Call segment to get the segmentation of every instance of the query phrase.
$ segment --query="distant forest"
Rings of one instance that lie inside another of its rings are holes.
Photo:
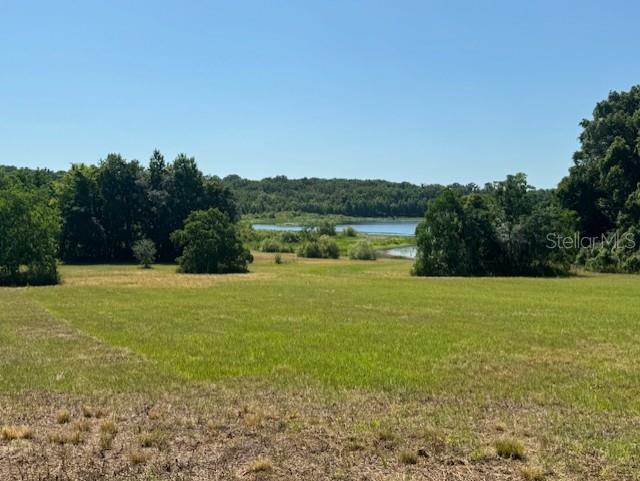
[[[285,176],[278,176],[255,180],[246,179],[236,175],[230,175],[221,179],[216,176],[202,176],[230,190],[239,214],[271,214],[281,212],[291,212],[340,215],[358,217],[422,217],[428,202],[436,197],[446,186],[438,184],[428,184],[418,185],[407,182],[394,182],[383,180],[337,179],[306,178],[290,179]],[[23,180],[26,185],[34,182],[42,184],[62,179],[65,171],[54,172],[46,169],[31,169],[0,165],[0,172]],[[480,188],[475,184],[461,184],[455,183],[447,186],[463,195],[484,190],[490,186]]]
[[[259,180],[247,180],[234,174],[223,178],[221,183],[230,189],[242,214],[266,214],[280,212],[294,212],[324,214],[333,214],[358,217],[423,217],[427,203],[442,191],[444,186],[436,184],[418,185],[407,182],[393,182],[382,180],[336,179],[304,178],[300,179],[289,179],[283,175]],[[449,186],[465,194],[477,190],[477,186],[473,184],[466,185],[454,184]]]

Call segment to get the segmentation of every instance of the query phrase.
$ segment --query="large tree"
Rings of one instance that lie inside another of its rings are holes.
[[[576,211],[579,217],[581,232],[586,235],[597,236],[620,226],[620,221],[633,214],[634,200],[640,191],[640,86],[634,86],[627,92],[611,92],[606,100],[599,102],[594,109],[592,119],[584,119],[581,123],[580,148],[574,155],[574,164],[571,168],[568,176],[561,181],[558,190],[558,194],[564,206]]]
[[[107,258],[113,260],[127,260],[132,258],[132,246],[135,240],[143,236],[145,225],[148,219],[145,214],[146,206],[146,200],[143,168],[138,161],[128,161],[118,154],[110,154],[98,165],[97,181],[101,199],[102,217],[102,224],[105,230]]]
[[[246,272],[248,264],[253,260],[249,251],[243,247],[235,224],[230,220],[228,215],[214,208],[192,212],[187,218],[183,229],[177,231],[172,234],[172,239],[176,244],[181,253],[177,259],[181,271],[187,273],[223,273]]]

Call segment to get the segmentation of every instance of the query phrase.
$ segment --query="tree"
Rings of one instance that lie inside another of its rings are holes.
[[[63,177],[58,187],[58,198],[61,220],[60,253],[61,258],[66,261],[92,262],[104,260],[106,256],[106,233],[102,224],[101,213],[101,200],[97,180],[97,168],[93,166],[87,166],[83,164],[73,164],[71,168]]]
[[[41,285],[46,284],[54,284],[58,282],[56,259],[58,248],[57,239],[59,227],[57,214],[54,209],[35,193],[14,188],[0,190],[0,284],[18,285],[23,284]]]
[[[145,224],[148,219],[145,213],[145,193],[146,189],[144,179],[142,166],[136,160],[128,162],[118,154],[109,154],[106,159],[100,162],[97,174],[97,182],[101,200],[101,223],[105,230],[106,244],[106,257],[111,260],[127,260],[132,258],[132,243],[145,231]]]
[[[146,239],[142,239],[135,242],[132,247],[134,256],[141,266],[145,268],[150,268],[153,263],[155,259],[156,253],[156,249],[155,245],[152,240]]]
[[[447,188],[432,201],[428,205],[424,221],[418,225],[416,231],[417,255],[414,270],[415,275],[430,276],[457,275],[468,275],[470,271],[469,266],[468,251],[465,239],[465,217],[460,195],[451,189]]]
[[[518,174],[496,184],[482,193],[473,193],[463,196],[452,189],[447,189],[428,205],[425,221],[417,227],[417,257],[413,272],[418,275],[555,275],[568,272],[575,251],[559,243],[550,246],[550,239],[572,239],[575,218],[572,213],[560,207],[554,197],[543,191],[534,191],[527,183],[525,174]]]
[[[619,218],[627,213],[627,203],[640,184],[640,85],[632,87],[628,92],[610,92],[608,98],[598,103],[594,109],[592,119],[585,119],[581,121],[580,148],[574,155],[574,164],[571,168],[568,176],[559,183],[558,194],[564,207],[577,211],[582,234],[590,236],[598,236],[619,226]]]
[[[175,231],[170,237],[182,254],[177,258],[181,271],[187,273],[222,273],[247,272],[249,263],[253,260],[249,251],[243,247],[236,227],[230,220],[228,215],[215,208],[193,211],[187,218],[183,229]]]

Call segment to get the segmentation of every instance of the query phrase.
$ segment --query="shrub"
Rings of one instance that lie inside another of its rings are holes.
[[[277,264],[282,264],[283,262],[282,256],[280,254],[276,254],[274,257],[274,263]]]
[[[306,241],[298,248],[297,253],[298,257],[315,258],[339,258],[339,249],[335,241],[331,237],[324,235],[315,240],[310,240]]]
[[[156,249],[155,245],[151,240],[147,239],[142,239],[135,242],[132,249],[134,256],[139,263],[143,268],[150,268],[155,259],[156,253]]]
[[[240,240],[236,226],[230,220],[228,215],[215,208],[213,209],[194,211],[187,218],[183,229],[174,232],[171,236],[172,241],[183,251],[177,259],[181,273],[220,273],[247,272],[249,264],[253,259],[248,249],[244,248]]]
[[[321,235],[318,241],[318,245],[321,253],[321,257],[326,258],[332,258],[337,259],[339,256],[339,249],[335,241],[327,235]]]
[[[622,269],[626,272],[631,273],[636,273],[640,272],[640,251],[636,252],[625,259],[622,265]]]
[[[281,242],[274,238],[267,238],[262,241],[259,248],[261,252],[271,253],[276,252],[291,252],[291,247],[287,246],[284,246]]]
[[[300,234],[298,232],[290,231],[283,231],[280,235],[280,240],[284,243],[291,244],[299,242],[301,238]]]
[[[321,258],[322,254],[318,242],[314,240],[309,241],[305,241],[298,249],[296,254],[300,257],[311,258]]]
[[[350,259],[359,260],[376,260],[376,256],[375,252],[368,241],[364,240],[359,240],[356,244],[351,246],[348,251],[348,255]]]

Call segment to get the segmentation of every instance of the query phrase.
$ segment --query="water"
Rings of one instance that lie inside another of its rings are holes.
[[[414,236],[418,221],[383,221],[381,222],[355,223],[347,224],[340,224],[336,225],[336,231],[340,232],[348,227],[352,227],[356,232],[364,234],[373,235],[406,236]],[[292,224],[253,224],[253,228],[257,230],[284,231],[301,231],[304,226]]]
[[[411,259],[416,259],[417,246],[404,246],[402,247],[397,247],[384,250],[384,254],[394,257],[399,257]]]

